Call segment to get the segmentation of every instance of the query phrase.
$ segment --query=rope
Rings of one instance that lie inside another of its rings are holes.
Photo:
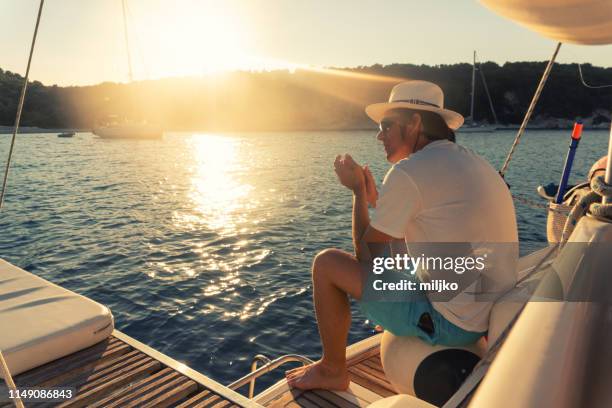
[[[5,196],[9,170],[17,132],[18,132],[27,87],[31,62],[42,12],[44,0],[40,0],[39,9],[34,32],[29,55],[23,87],[22,87],[16,116],[14,130],[12,137],[3,181],[2,190],[0,194],[0,209],[2,208],[4,197]]]
[[[557,213],[565,215],[567,211],[560,209],[551,208],[549,204],[544,204],[531,199],[524,196],[518,195],[513,193],[512,196],[514,200],[530,207],[538,209],[543,209],[553,213]]]
[[[122,3],[123,16],[124,28],[124,36],[125,40],[128,59],[129,77],[129,82],[133,82],[133,75],[132,68],[131,57],[128,38],[128,28],[127,24],[126,5],[126,0],[123,0]]]
[[[499,173],[503,178],[508,167],[509,163],[529,121],[535,107],[545,84],[547,80],[557,55],[562,43],[559,42],[548,64],[537,88],[527,112],[519,129],[506,159]]]
[[[21,90],[15,122],[7,161],[3,180],[2,189],[0,196],[0,209],[2,208],[7,184],[11,160],[18,131],[22,113],[28,81],[30,68],[35,44],[41,17],[44,1],[45,0],[40,0],[39,8],[35,27],[29,54],[24,83]],[[17,391],[15,384],[1,350],[0,351],[0,370],[2,373],[8,388],[14,391]],[[17,408],[24,408],[24,404],[17,394],[13,402]]]
[[[521,196],[513,193],[512,196],[516,201],[531,207],[533,208],[542,209],[547,209],[549,208],[548,204],[543,204],[535,201],[524,196]]]
[[[497,126],[498,124],[498,119],[495,111],[490,93],[488,87],[483,70],[480,63],[478,65],[478,70],[482,80],[489,104],[494,121]]]
[[[0,371],[3,376],[8,388],[14,392],[16,397],[12,400],[17,408],[24,408],[24,405],[19,396],[17,392],[17,389],[9,370],[8,366],[1,351],[0,352]]]
[[[581,64],[578,63],[578,69],[581,82],[583,85],[584,86],[591,89],[599,89],[612,87],[612,83],[611,85],[603,85],[595,86],[587,84],[584,79],[581,67]]]
[[[604,176],[598,176],[591,179],[591,187],[592,191],[581,198],[574,206],[570,212],[564,227],[560,243],[566,243],[579,220],[589,211],[594,216],[608,219],[612,218],[612,204],[604,204],[600,203],[602,197],[612,197],[612,185],[605,184]]]

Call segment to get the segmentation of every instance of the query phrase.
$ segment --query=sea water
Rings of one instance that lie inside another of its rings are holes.
[[[349,153],[360,163],[369,165],[379,184],[389,166],[374,131],[324,131],[221,134],[201,133],[167,133],[163,140],[104,140],[84,132],[70,139],[57,138],[55,134],[23,135],[17,138],[4,207],[0,212],[0,257],[44,278],[109,306],[115,316],[116,328],[225,384],[249,372],[251,357],[259,353],[272,357],[293,352],[317,359],[321,351],[311,297],[310,266],[315,253],[330,246],[351,251],[351,193],[337,182],[332,166],[336,154]],[[559,181],[571,131],[531,131],[524,135],[505,177],[515,195],[543,204],[534,191],[538,185]],[[515,200],[522,255],[546,245],[546,212]],[[499,169],[513,141],[514,131],[458,135],[458,142],[470,147]],[[585,131],[576,156],[571,182],[582,182],[591,164],[607,151],[608,132]],[[352,343],[372,334],[372,327],[354,306],[354,319],[349,338]],[[11,136],[0,134],[0,158],[3,170]],[[258,389],[280,378],[280,371],[259,381]]]

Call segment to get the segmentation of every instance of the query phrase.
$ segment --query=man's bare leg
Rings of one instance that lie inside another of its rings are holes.
[[[347,294],[356,299],[361,299],[362,287],[362,267],[354,256],[343,251],[333,249],[329,249],[318,254],[313,263],[312,275],[315,310],[323,349],[323,356],[318,362],[287,372],[287,378],[290,386],[302,389],[327,389],[344,390],[348,387],[349,381],[345,354],[348,333],[351,322],[350,304]]]

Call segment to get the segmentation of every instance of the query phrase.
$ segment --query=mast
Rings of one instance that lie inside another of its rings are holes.
[[[473,68],[472,73],[471,94],[471,102],[470,111],[471,125],[474,125],[474,110],[475,88],[475,81],[476,59],[476,52],[474,49],[473,56]]]
[[[495,125],[497,125],[498,121],[496,113],[493,105],[491,96],[489,92],[485,77],[479,62],[479,72],[484,86],[485,92],[487,96],[490,108],[494,119]]]
[[[124,34],[126,46],[127,55],[128,59],[128,72],[129,82],[133,82],[133,76],[131,58],[129,43],[128,34],[127,20],[126,9],[126,0],[122,0],[123,19],[124,25]]]

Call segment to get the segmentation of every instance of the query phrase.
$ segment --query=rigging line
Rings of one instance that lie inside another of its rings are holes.
[[[25,98],[29,75],[30,68],[35,44],[42,12],[44,0],[40,0],[40,3],[37,18],[33,36],[25,75],[24,82],[21,91],[17,111],[14,128],[4,175],[2,190],[0,193],[0,210],[2,207],[6,190],[10,165],[15,143],[16,135],[18,131]]]
[[[44,0],[40,0],[39,8],[31,46],[23,85],[21,90],[15,122],[13,133],[9,150],[5,172],[4,174],[2,190],[0,194],[0,209],[2,208],[8,179],[8,175],[16,137],[18,130],[24,103],[32,57],[37,35],[44,3]],[[1,350],[0,351],[0,371],[2,371],[5,382],[8,388],[14,392],[18,391],[17,390],[6,361]],[[16,408],[24,408],[24,405],[17,392],[16,398],[13,401]]]
[[[478,70],[480,74],[488,100],[491,111],[495,124],[498,125],[498,120],[493,104],[492,99],[490,94],[482,67],[480,63],[478,63]]]
[[[136,46],[136,50],[137,50],[140,61],[141,66],[144,71],[144,78],[145,80],[149,79],[150,75],[142,50],[142,47],[138,47],[138,44],[142,44],[141,38],[138,32],[135,28],[132,33],[135,40],[133,42]],[[130,9],[129,5],[126,1],[125,5],[129,22],[130,21],[135,21],[134,17]],[[134,24],[131,25],[134,26]]]
[[[578,69],[581,82],[585,87],[592,89],[599,89],[612,87],[612,84],[608,85],[597,85],[599,86],[591,85],[587,84],[584,79],[583,74],[580,63],[578,63]]]
[[[129,82],[133,82],[133,77],[131,57],[129,45],[128,30],[127,22],[126,7],[126,0],[122,0],[123,21],[124,25],[124,35],[128,59],[129,77]]]
[[[503,178],[507,169],[514,152],[522,136],[528,123],[542,91],[547,80],[560,48],[562,44],[560,41],[556,46],[555,50],[544,72],[528,109],[509,152],[502,167],[499,172],[499,173]]]

